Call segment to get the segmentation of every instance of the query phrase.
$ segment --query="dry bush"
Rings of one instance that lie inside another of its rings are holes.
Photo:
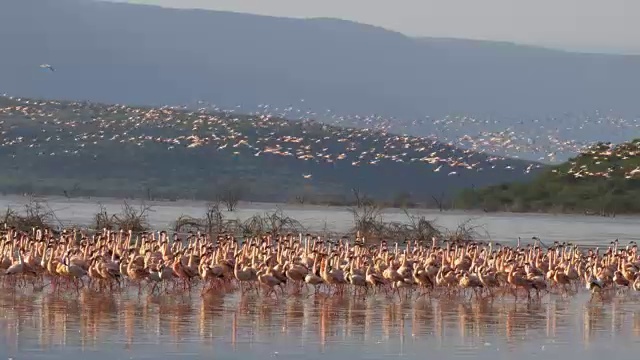
[[[177,232],[200,231],[204,232],[212,237],[224,233],[236,233],[238,230],[238,222],[235,220],[231,220],[225,219],[223,212],[220,209],[220,202],[213,202],[208,204],[203,218],[195,218],[190,216],[182,215],[174,222],[174,230]]]
[[[382,207],[373,200],[361,194],[358,189],[353,189],[356,205],[348,209],[351,213],[353,217],[354,225],[351,232],[353,234],[359,234],[365,238],[365,241],[369,239],[381,240],[381,237],[384,237],[385,224],[382,217]]]
[[[266,234],[268,232],[272,234],[297,233],[304,232],[305,228],[299,221],[286,215],[279,207],[274,212],[266,212],[261,215],[254,215],[245,221],[240,225],[243,235],[248,236],[253,236]]]
[[[421,219],[418,223],[414,224],[410,223],[392,222],[382,222],[377,232],[368,238],[364,237],[366,242],[388,240],[394,242],[416,242],[416,241],[425,245],[432,245],[434,237],[438,242],[442,235],[440,231],[436,228],[427,219]]]
[[[485,238],[490,239],[490,236],[484,225],[477,225],[473,223],[475,219],[470,218],[464,221],[458,225],[456,229],[452,230],[446,230],[443,235],[447,239],[452,242],[460,242],[475,241],[481,238]]]
[[[100,209],[98,213],[94,214],[93,226],[92,227],[97,230],[107,229],[108,230],[112,230],[116,228],[115,222],[112,216],[109,215],[105,207],[101,204],[98,205]]]
[[[363,237],[368,242],[376,242],[384,240],[397,241],[416,241],[431,244],[433,238],[439,239],[442,235],[440,230],[435,227],[432,223],[424,217],[420,217],[412,215],[405,209],[405,213],[409,221],[407,223],[399,222],[386,222],[383,218],[383,208],[373,200],[364,195],[357,189],[352,189],[356,205],[348,209],[353,216],[354,226],[350,234],[358,234]]]
[[[21,213],[9,207],[6,210],[3,216],[3,224],[7,227],[14,227],[21,231],[31,231],[35,227],[44,229],[45,228],[54,228],[54,222],[58,221],[58,220],[54,212],[45,201],[40,200],[34,197],[30,197],[28,202],[24,206],[24,211]]]
[[[196,218],[182,214],[176,219],[173,224],[173,230],[179,233],[183,233],[191,231],[202,231],[203,228],[202,219]]]
[[[389,238],[393,238],[397,240],[412,241],[422,243],[426,245],[430,245],[433,243],[433,239],[439,240],[442,236],[441,230],[435,226],[433,221],[427,219],[423,216],[412,215],[405,209],[404,211],[408,221],[407,223],[385,223],[385,232]]]
[[[151,206],[146,205],[143,201],[137,208],[124,201],[121,212],[117,214],[113,214],[109,215],[105,207],[100,203],[100,211],[94,215],[93,228],[97,230],[107,229],[110,230],[121,230],[139,232],[146,231],[150,229],[148,221],[148,215],[152,210]]]
[[[218,203],[224,204],[228,212],[232,212],[236,209],[238,204],[242,199],[246,195],[247,189],[245,185],[236,181],[228,181],[218,186],[216,198]]]

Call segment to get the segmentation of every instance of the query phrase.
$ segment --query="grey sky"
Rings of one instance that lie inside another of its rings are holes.
[[[411,35],[499,40],[579,50],[640,53],[640,1],[635,0],[398,0],[199,0],[136,0],[130,2],[187,8],[203,8],[290,17],[334,17],[382,26]]]

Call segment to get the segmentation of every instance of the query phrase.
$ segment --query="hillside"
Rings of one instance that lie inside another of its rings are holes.
[[[190,104],[202,99],[228,109],[242,104],[244,112],[252,111],[259,103],[281,108],[290,106],[323,114],[327,109],[340,114],[375,114],[407,118],[456,114],[531,116],[591,111],[595,109],[614,109],[624,114],[638,115],[636,94],[640,92],[640,57],[573,53],[512,44],[446,39],[413,38],[377,27],[331,19],[291,19],[212,11],[168,9],[152,6],[97,2],[86,0],[2,0],[0,4],[0,29],[3,51],[0,61],[0,92],[28,97],[87,100],[111,103],[142,104]],[[56,68],[56,73],[44,71],[37,66],[47,62]],[[422,135],[429,133],[431,128],[428,122],[421,127]]]
[[[609,143],[598,143],[585,150],[579,155],[560,165],[548,168],[538,174],[534,180],[526,183],[508,183],[475,190],[466,190],[456,199],[457,206],[468,208],[482,208],[488,211],[544,212],[562,212],[610,215],[629,213],[640,213],[640,138],[632,141],[616,145]]]
[[[430,203],[435,198],[450,198],[461,189],[495,184],[498,180],[520,181],[539,171],[539,165],[527,161],[496,158],[417,137],[400,136],[377,131],[329,126],[311,121],[289,121],[262,113],[254,116],[163,108],[148,108],[80,102],[31,100],[0,97],[0,168],[0,190],[7,192],[33,192],[76,196],[97,195],[127,197],[182,198],[212,199],[224,186],[237,185],[245,189],[245,199],[269,201],[287,201],[303,195],[319,202],[344,202],[353,187],[379,200],[391,200],[409,196],[413,202]]]

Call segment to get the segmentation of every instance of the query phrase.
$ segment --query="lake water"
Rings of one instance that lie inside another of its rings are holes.
[[[433,359],[469,358],[482,359],[598,359],[614,356],[619,359],[635,359],[640,345],[640,297],[635,294],[624,295],[607,302],[590,302],[586,293],[570,298],[547,296],[537,303],[516,303],[510,298],[487,302],[436,299],[412,301],[392,299],[380,295],[366,298],[311,296],[290,296],[277,300],[236,292],[201,298],[197,290],[191,295],[138,296],[132,293],[100,294],[88,292],[55,295],[50,292],[26,293],[0,287],[0,359],[177,359],[384,359],[388,358]],[[483,226],[493,240],[512,241],[519,236],[526,240],[535,235],[550,243],[554,240],[604,244],[617,237],[623,242],[638,238],[637,219],[632,217],[607,218],[575,216],[527,215],[417,211],[444,227],[454,227],[472,217],[474,224]],[[331,230],[341,232],[350,229],[352,217],[347,209],[312,206],[281,206],[287,215],[297,218],[312,230],[319,231],[327,224]],[[94,200],[50,198],[47,203],[63,224],[88,224],[101,203],[111,212],[119,212],[122,202],[111,199]],[[201,216],[206,204],[195,202],[151,203],[150,223],[156,228],[166,228],[181,214]],[[274,204],[241,204],[240,208],[228,217],[241,219],[276,208]],[[21,209],[26,201],[25,197],[5,197],[0,199],[0,206]],[[387,210],[385,220],[402,221],[407,218],[400,210]]]
[[[623,216],[612,218],[576,215],[518,214],[501,213],[497,214],[478,212],[440,212],[432,210],[411,210],[412,214],[422,215],[444,228],[454,229],[464,222],[470,219],[472,224],[480,227],[480,232],[492,240],[504,242],[514,242],[519,236],[525,241],[531,241],[531,236],[537,236],[548,245],[554,241],[564,241],[582,244],[605,244],[617,238],[623,243],[631,240],[640,241],[640,224],[637,217]],[[242,203],[235,212],[225,212],[226,218],[244,220],[254,215],[280,208],[289,216],[299,220],[311,231],[321,231],[326,227],[333,232],[347,232],[353,226],[353,217],[346,207],[306,206],[257,203]],[[100,203],[111,213],[120,213],[123,204],[122,200],[110,199],[69,199],[57,197],[47,198],[46,206],[55,211],[57,217],[62,224],[86,225],[92,221],[93,215],[99,211]],[[204,215],[206,204],[202,202],[187,201],[175,202],[146,202],[153,207],[149,215],[149,223],[156,229],[170,229],[174,221],[181,215],[200,217]],[[0,197],[0,209],[11,207],[16,210],[21,210],[28,201],[28,197],[16,196]],[[407,222],[407,217],[401,209],[389,209],[384,211],[384,219],[390,221]],[[128,201],[131,205],[139,206],[139,201]]]
[[[474,358],[479,359],[601,359],[614,356],[618,359],[638,358],[636,351],[640,346],[640,300],[630,294],[607,302],[589,302],[586,294],[570,298],[546,297],[539,303],[514,303],[512,298],[492,302],[420,300],[416,301],[393,300],[383,296],[361,299],[315,296],[289,297],[279,300],[235,293],[201,299],[197,293],[191,296],[168,295],[151,298],[125,294],[110,295],[85,292],[78,295],[19,295],[5,291],[0,296],[0,358],[5,359],[179,359],[383,359],[391,358],[422,359]]]

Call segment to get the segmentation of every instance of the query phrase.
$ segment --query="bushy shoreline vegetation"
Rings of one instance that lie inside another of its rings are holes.
[[[617,145],[606,143],[598,143],[587,149],[579,155],[560,165],[547,168],[532,181],[517,183],[508,183],[477,189],[463,191],[456,200],[456,207],[467,209],[483,209],[487,211],[530,212],[581,213],[589,215],[614,216],[618,214],[640,214],[640,140],[634,140],[629,142]]]

